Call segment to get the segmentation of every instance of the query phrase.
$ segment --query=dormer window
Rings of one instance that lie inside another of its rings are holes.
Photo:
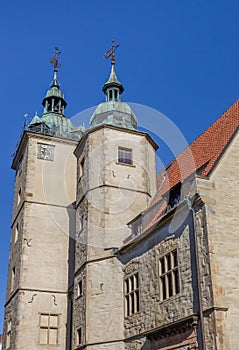
[[[172,208],[173,208],[179,204],[181,200],[181,183],[179,183],[176,187],[170,190],[170,192],[168,204],[169,209]]]

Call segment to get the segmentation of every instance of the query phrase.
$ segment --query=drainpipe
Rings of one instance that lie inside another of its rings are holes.
[[[193,203],[192,199],[193,199],[191,195],[186,195],[185,198],[186,199],[189,210],[190,211],[192,212],[193,230],[194,246],[194,251],[195,255],[194,256],[196,264],[196,270],[197,290],[197,295],[199,318],[200,323],[201,339],[202,350],[206,350],[205,341],[204,320],[203,316],[202,299],[202,292],[200,280],[199,256],[198,253],[198,244],[196,234],[196,221],[195,219],[196,215],[195,210],[193,207]]]

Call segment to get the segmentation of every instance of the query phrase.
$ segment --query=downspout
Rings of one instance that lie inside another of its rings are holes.
[[[202,300],[202,290],[200,280],[199,256],[198,253],[198,244],[196,234],[196,218],[195,220],[196,215],[195,210],[193,207],[193,199],[191,195],[186,195],[185,198],[186,199],[189,210],[190,211],[192,212],[193,232],[194,244],[194,256],[196,264],[196,270],[197,290],[197,295],[199,318],[200,325],[201,339],[202,350],[206,350],[205,341],[204,319],[203,315]]]

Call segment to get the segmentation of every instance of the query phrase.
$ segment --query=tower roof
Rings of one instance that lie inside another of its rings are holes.
[[[54,72],[53,79],[50,85],[50,89],[48,90],[42,102],[44,109],[43,113],[41,118],[36,115],[32,120],[29,125],[29,129],[32,131],[64,138],[78,140],[81,138],[85,130],[83,126],[74,127],[69,119],[65,117],[64,112],[65,108],[67,104],[64,98],[64,95],[60,88],[60,85],[57,76],[58,69],[60,65],[58,58],[60,52],[57,47],[55,54],[50,61],[54,68]]]
[[[109,78],[104,85],[102,89],[106,97],[106,101],[100,104],[96,109],[90,120],[90,128],[97,126],[101,124],[108,124],[124,128],[133,129],[137,129],[137,119],[135,115],[130,106],[126,103],[121,101],[121,95],[124,91],[124,87],[118,79],[115,70],[115,50],[119,45],[114,46],[114,41],[112,41],[112,47],[104,56],[105,58],[112,57],[111,62],[111,70]]]
[[[106,93],[108,88],[109,89],[115,87],[119,88],[121,94],[124,90],[124,88],[123,86],[119,81],[116,74],[114,66],[116,65],[112,64],[111,69],[111,71],[110,76],[108,80],[104,85],[102,89],[104,93]]]

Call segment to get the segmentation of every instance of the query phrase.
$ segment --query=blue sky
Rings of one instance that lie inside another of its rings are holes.
[[[1,95],[1,148],[2,152],[1,171],[1,192],[2,196],[0,262],[0,333],[2,328],[3,310],[5,295],[14,183],[14,173],[11,169],[11,155],[21,132],[25,113],[32,117],[36,110],[41,114],[41,102],[52,78],[52,71],[49,61],[57,44],[62,51],[60,58],[62,65],[58,76],[68,104],[66,115],[71,117],[85,109],[98,104],[104,99],[101,88],[109,74],[110,64],[102,58],[104,53],[110,47],[112,38],[121,43],[117,53],[117,75],[125,87],[124,100],[149,106],[163,113],[175,123],[189,143],[202,132],[234,102],[239,98],[239,3],[235,0],[167,0],[133,0],[109,1],[89,0],[85,1],[73,0],[60,0],[56,1],[42,0],[3,0],[0,5],[1,61],[0,69]],[[149,123],[157,136],[160,130],[160,122],[156,118]],[[160,156],[164,162],[169,161],[162,146]],[[139,122],[142,126],[147,119],[146,115]]]

